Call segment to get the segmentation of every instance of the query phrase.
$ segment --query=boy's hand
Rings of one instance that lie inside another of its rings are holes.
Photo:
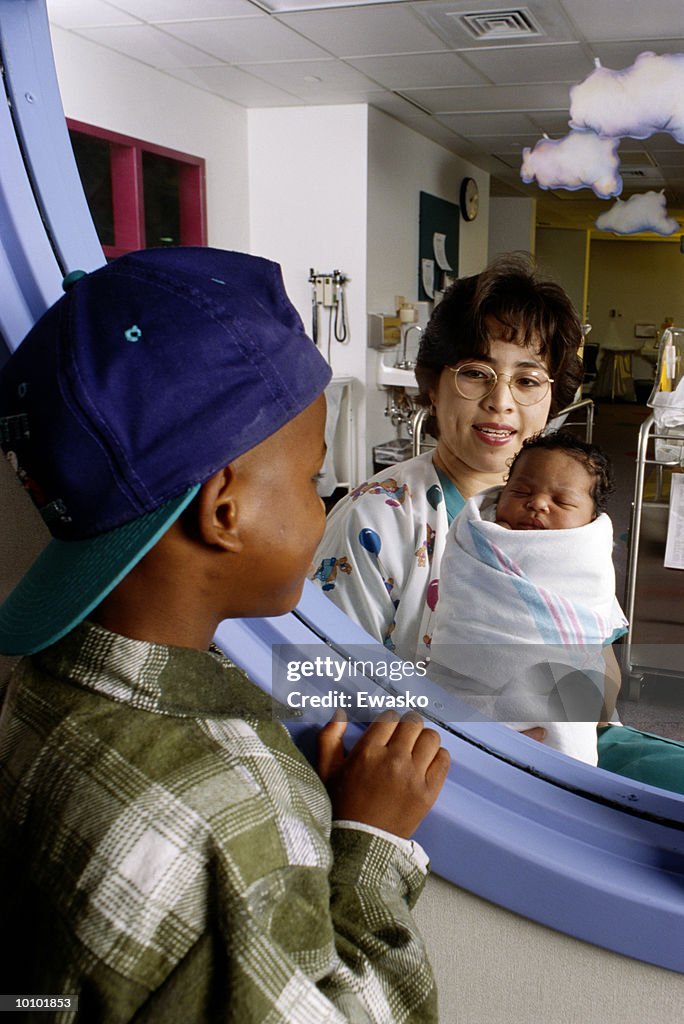
[[[334,719],[321,730],[318,739],[318,771],[330,794],[335,819],[363,822],[405,838],[411,836],[435,801],[446,778],[450,761],[448,752],[441,746],[438,732],[424,727],[421,717],[411,712],[402,719],[394,712],[386,712],[370,725],[349,753],[345,755],[342,740],[347,725],[346,721]]]

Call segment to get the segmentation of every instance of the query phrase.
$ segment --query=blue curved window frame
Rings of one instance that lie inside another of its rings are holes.
[[[442,794],[416,835],[430,854],[436,874],[512,911],[587,942],[675,971],[684,971],[684,798],[570,760],[498,724],[477,723],[441,728],[443,742],[452,754],[452,765]],[[68,139],[53,62],[45,0],[0,0],[0,40],[9,102],[0,104],[0,293],[0,337],[11,352],[34,322],[61,293],[62,275],[76,269],[92,270],[105,261],[85,201]],[[307,584],[296,612],[277,619],[224,621],[215,641],[266,691],[271,689],[273,644],[329,644],[336,650],[375,642],[330,603],[312,583]],[[291,731],[303,750],[311,750],[312,729],[291,722]],[[377,643],[378,660],[388,653]],[[360,727],[351,725],[350,741]]]
[[[443,692],[426,679],[420,689],[431,698],[425,716],[432,719],[453,761],[441,796],[415,835],[430,855],[432,870],[441,877],[496,904],[553,929],[620,954],[683,973],[684,969],[684,798],[575,761],[496,723],[479,722],[438,725]],[[308,580],[298,608],[292,615],[270,619],[225,621],[216,633],[216,643],[263,688],[270,692],[273,667],[272,649],[275,644],[328,645],[343,656],[349,645],[373,645],[380,661],[388,652],[343,614]],[[300,748],[312,755],[314,727],[293,721],[287,724]],[[361,726],[349,724],[349,743],[360,734]]]

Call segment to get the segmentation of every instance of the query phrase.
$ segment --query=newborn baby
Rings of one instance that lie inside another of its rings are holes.
[[[599,505],[604,505],[606,485],[602,480],[600,473],[591,471],[589,465],[576,457],[574,445],[571,449],[539,443],[541,439],[533,439],[533,443],[524,445],[513,463],[506,483],[499,495],[495,508],[495,522],[509,530],[564,530],[584,526],[596,519]],[[559,434],[549,435],[554,445],[559,445]]]
[[[468,703],[484,714],[522,730],[541,724],[546,731],[545,743],[572,756],[596,765],[596,723],[605,716],[603,647],[625,632],[626,622],[615,596],[615,578],[612,560],[612,525],[604,510],[613,485],[610,463],[602,451],[568,433],[558,432],[528,439],[512,463],[507,483],[470,499],[450,529],[443,558],[431,660],[453,670],[439,681],[458,691]]]

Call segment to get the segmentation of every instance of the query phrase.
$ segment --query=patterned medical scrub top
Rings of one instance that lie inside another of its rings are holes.
[[[439,569],[449,524],[463,507],[464,500],[452,482],[434,466],[430,451],[377,474],[354,490],[333,509],[315,559],[316,571],[313,578],[332,601],[389,649],[410,660],[418,660],[428,657],[439,590]]]

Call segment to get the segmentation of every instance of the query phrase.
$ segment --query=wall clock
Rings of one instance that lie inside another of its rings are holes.
[[[476,217],[479,211],[479,191],[477,183],[472,177],[466,177],[461,181],[460,192],[460,207],[463,218],[467,221],[473,221]]]

